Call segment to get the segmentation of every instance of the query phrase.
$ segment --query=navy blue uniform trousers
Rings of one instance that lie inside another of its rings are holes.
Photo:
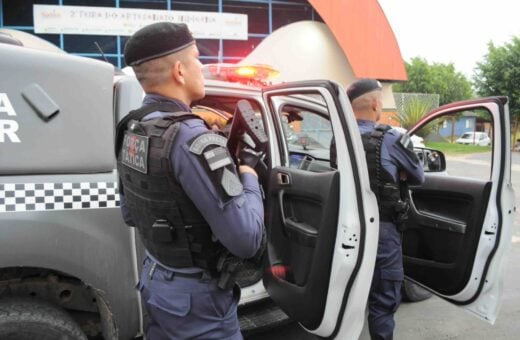
[[[402,257],[401,240],[401,236],[394,223],[384,222],[380,222],[378,247],[375,268],[368,302],[369,312],[368,318],[370,335],[372,339],[392,339],[395,324],[394,319],[394,314],[397,310],[401,301],[401,288],[404,277]]]
[[[193,339],[215,339],[242,340],[237,314],[237,306],[240,293],[236,290],[222,290],[217,287],[217,279],[184,277],[164,268],[159,265],[153,266],[154,262],[146,258],[144,264],[141,279],[138,286],[147,312],[151,320],[146,332],[148,340]]]

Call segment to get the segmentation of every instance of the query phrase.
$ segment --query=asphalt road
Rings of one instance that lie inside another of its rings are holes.
[[[425,301],[417,303],[403,303],[396,315],[396,327],[394,335],[395,340],[431,340],[443,339],[472,340],[479,339],[507,340],[520,338],[520,213],[516,213],[511,248],[506,261],[504,285],[503,304],[495,325],[491,325],[450,304],[439,298],[433,297]],[[449,174],[482,178],[489,178],[490,168],[490,153],[468,155],[461,157],[447,157],[447,166]],[[297,324],[293,323],[270,331],[248,337],[248,340],[267,339],[271,340],[292,339],[304,340],[316,338],[302,330]],[[520,205],[520,153],[515,151],[512,155],[512,183],[515,190],[516,203]],[[366,325],[360,337],[361,340],[370,340]]]

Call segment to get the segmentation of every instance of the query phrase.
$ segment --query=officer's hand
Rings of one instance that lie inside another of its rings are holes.
[[[239,172],[240,174],[247,173],[253,174],[255,177],[259,177],[258,176],[255,170],[249,166],[245,165],[240,165],[239,168]]]
[[[239,151],[238,157],[240,165],[246,165],[254,169],[255,169],[257,165],[263,156],[263,152],[257,152],[249,147],[245,147]]]
[[[408,176],[406,172],[401,170],[399,174],[400,174],[400,180],[402,181],[406,181]]]

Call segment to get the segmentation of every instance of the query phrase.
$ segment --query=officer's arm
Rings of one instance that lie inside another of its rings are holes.
[[[413,146],[407,146],[403,145],[400,141],[399,135],[392,144],[390,154],[394,162],[397,163],[397,166],[400,171],[405,173],[406,180],[409,184],[414,185],[422,184],[424,181],[424,173],[422,165],[416,155],[413,151]],[[404,174],[400,174],[401,179]]]
[[[257,178],[258,178],[258,176],[255,170],[249,166],[245,165],[241,165],[240,167],[239,165],[239,172],[240,174],[249,173],[253,175]]]
[[[422,166],[419,162],[415,160],[407,154],[402,154],[399,158],[400,167],[406,174],[406,179],[409,184],[414,185],[418,185],[423,183],[425,179],[424,176],[424,172]]]
[[[220,181],[216,180],[210,170],[204,166],[204,159],[190,151],[188,143],[190,137],[180,132],[186,132],[181,129],[172,150],[172,164],[176,177],[187,194],[209,224],[215,236],[230,252],[239,257],[244,258],[252,257],[260,247],[263,229],[263,207],[262,198],[256,174],[247,171],[240,174],[239,180],[243,188],[233,196],[226,195],[220,187],[222,185]],[[188,131],[189,135],[193,136],[205,130],[193,129]]]

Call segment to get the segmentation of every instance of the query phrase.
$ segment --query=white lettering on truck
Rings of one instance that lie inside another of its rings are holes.
[[[18,123],[14,120],[0,119],[0,143],[4,143],[7,136],[12,143],[19,143],[21,142],[19,138],[16,133],[19,127]],[[16,116],[16,113],[6,93],[0,93],[0,114],[5,113],[9,116]]]

